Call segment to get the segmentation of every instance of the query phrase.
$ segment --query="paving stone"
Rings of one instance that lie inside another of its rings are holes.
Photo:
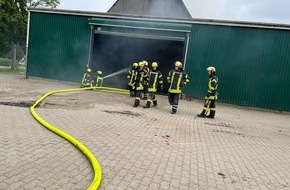
[[[290,152],[290,118],[289,114],[280,114],[225,105],[217,103],[217,115],[215,120],[198,118],[194,115],[200,112],[203,106],[201,101],[180,101],[179,109],[176,115],[170,115],[170,108],[166,97],[157,95],[159,103],[157,108],[144,109],[132,107],[133,99],[124,95],[103,93],[92,91],[57,94],[46,99],[36,110],[45,120],[78,139],[91,150],[101,164],[103,174],[103,178],[100,189],[182,189],[289,189],[290,162],[289,158]],[[0,189],[86,189],[90,184],[93,178],[93,172],[90,163],[77,148],[48,130],[35,121],[30,114],[28,107],[0,105]],[[22,76],[0,74],[0,102],[32,102],[48,91],[57,89],[74,88],[76,84],[34,79],[26,79]]]

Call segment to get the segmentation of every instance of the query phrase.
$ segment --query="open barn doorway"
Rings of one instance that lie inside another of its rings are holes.
[[[185,41],[176,41],[157,39],[140,38],[127,36],[122,36],[102,34],[94,34],[94,38],[92,48],[92,59],[90,65],[93,71],[99,70],[103,71],[104,76],[123,70],[129,70],[134,62],[138,62],[144,60],[148,61],[150,68],[153,61],[157,62],[161,71],[163,75],[164,87],[164,92],[167,92],[169,86],[166,81],[166,77],[168,73],[173,67],[173,63],[178,60],[183,61],[185,52]],[[119,74],[105,79],[103,84],[106,86],[122,88],[126,89],[128,81],[126,75],[127,77],[128,72],[123,72]]]

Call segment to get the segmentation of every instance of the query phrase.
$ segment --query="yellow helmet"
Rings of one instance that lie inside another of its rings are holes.
[[[87,68],[87,72],[91,72],[91,69],[89,68]]]
[[[211,66],[212,67],[208,67],[207,70],[207,71],[216,72],[216,71],[215,67]]]
[[[182,67],[182,63],[180,61],[176,61],[174,64],[175,66],[181,68]]]
[[[152,67],[158,67],[158,66],[157,62],[153,62],[152,65]]]
[[[98,70],[100,71],[97,71],[98,76],[99,75],[102,75],[102,71]]]
[[[138,63],[135,62],[135,64],[134,62],[132,66],[134,67],[138,67]]]
[[[144,62],[139,62],[139,66],[142,67],[144,66]]]
[[[144,60],[143,61],[144,65],[147,66],[148,66],[148,62]]]

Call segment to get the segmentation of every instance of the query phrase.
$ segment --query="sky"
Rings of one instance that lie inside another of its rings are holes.
[[[193,18],[215,19],[228,20],[245,21],[262,22],[273,23],[290,24],[290,0],[183,0]],[[116,0],[60,0],[59,9],[80,10],[86,11],[107,12],[109,8],[113,5]]]

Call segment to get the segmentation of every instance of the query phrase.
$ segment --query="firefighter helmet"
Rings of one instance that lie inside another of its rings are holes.
[[[87,72],[91,72],[91,69],[89,68],[87,68]]]
[[[135,64],[134,62],[132,66],[134,67],[138,67],[138,63],[135,62]]]
[[[153,62],[152,65],[152,67],[158,67],[158,66],[157,62]]]
[[[97,71],[98,76],[99,75],[102,75],[102,71],[98,70],[100,71]]]
[[[139,62],[139,66],[142,67],[144,66],[144,62]]]
[[[215,67],[211,66],[212,67],[208,67],[207,70],[207,71],[216,72],[216,71]]]
[[[147,66],[148,66],[148,62],[144,60],[143,61],[144,65]]]
[[[182,67],[182,63],[180,61],[176,61],[174,64],[175,66],[181,68]]]

